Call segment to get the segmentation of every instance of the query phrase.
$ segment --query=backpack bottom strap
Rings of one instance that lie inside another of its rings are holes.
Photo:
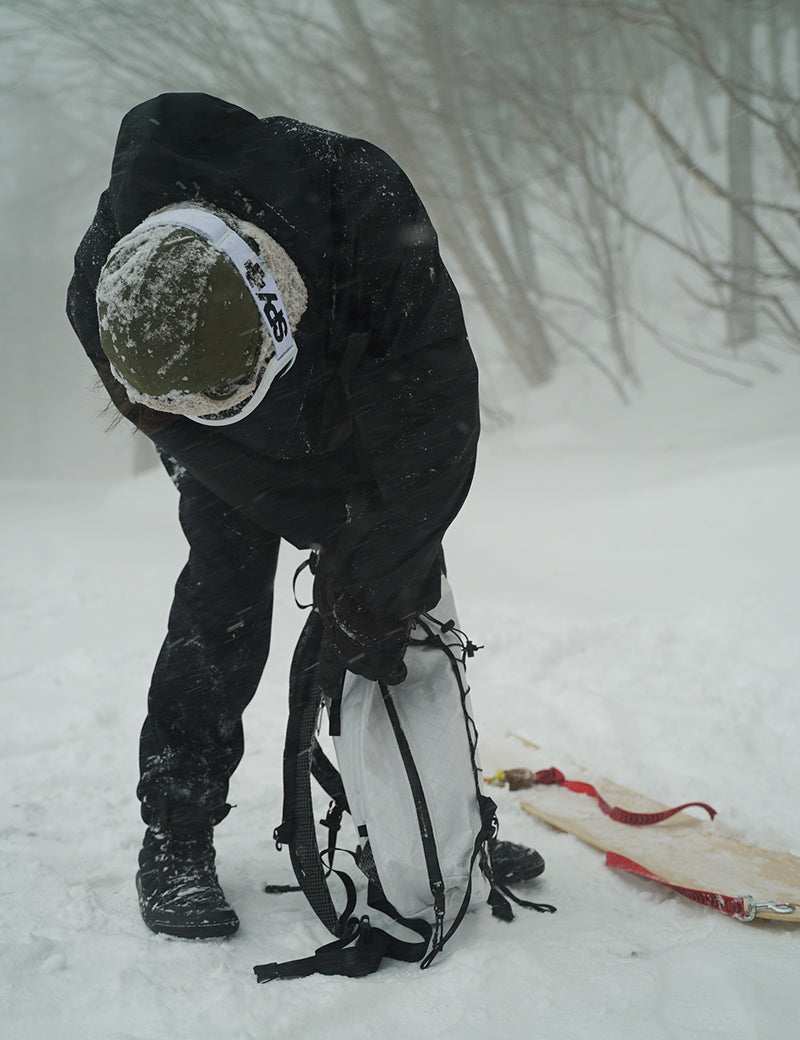
[[[279,979],[292,979],[305,978],[315,974],[343,976],[353,978],[364,977],[377,971],[385,956],[408,961],[418,961],[423,957],[429,941],[429,933],[418,943],[400,941],[379,928],[373,928],[367,915],[360,918],[351,918],[342,937],[317,949],[313,956],[285,962],[258,965],[253,968],[258,983],[263,983]]]

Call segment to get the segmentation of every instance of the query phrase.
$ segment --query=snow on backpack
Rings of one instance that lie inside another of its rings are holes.
[[[258,982],[303,977],[316,973],[359,977],[376,971],[384,956],[428,967],[460,924],[471,904],[487,897],[495,915],[509,921],[513,916],[508,900],[545,912],[554,908],[517,899],[509,890],[493,861],[495,850],[521,848],[496,840],[496,804],[482,792],[477,755],[477,738],[465,675],[465,659],[477,649],[458,628],[450,586],[442,579],[443,596],[435,611],[417,618],[405,658],[408,676],[400,685],[390,687],[347,672],[340,700],[332,702],[317,683],[316,666],[323,628],[316,610],[309,616],[295,651],[290,676],[290,706],[284,757],[284,816],[274,835],[279,850],[286,844],[300,889],[323,924],[337,938],[306,958],[254,967]],[[356,912],[362,897],[352,876],[333,864],[344,814],[351,814],[358,846],[350,853],[366,881],[366,905],[374,913]],[[320,850],[312,786],[312,776],[330,799],[327,815],[320,823],[328,833]],[[323,710],[328,713],[338,771],[321,748],[318,737]],[[333,874],[346,892],[344,909],[337,910],[328,884]],[[521,850],[542,864],[526,875],[532,877],[544,866],[536,852]],[[269,892],[296,890],[293,886],[266,886]]]

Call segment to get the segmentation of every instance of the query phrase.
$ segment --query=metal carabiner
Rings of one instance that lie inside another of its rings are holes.
[[[744,922],[749,922],[755,919],[757,913],[767,911],[782,915],[789,915],[797,912],[798,908],[795,904],[769,901],[770,902],[756,903],[752,896],[745,896],[740,899],[747,909],[745,913],[734,915],[737,920]]]

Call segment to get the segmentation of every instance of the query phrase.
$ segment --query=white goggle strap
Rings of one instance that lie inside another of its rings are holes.
[[[296,350],[288,317],[280,292],[269,269],[255,251],[232,229],[221,219],[209,211],[193,207],[171,209],[148,217],[138,227],[172,225],[183,227],[194,232],[227,255],[240,273],[248,288],[270,333],[278,359]]]
[[[296,346],[290,351],[286,351],[280,356],[276,355],[271,358],[255,391],[242,407],[231,415],[226,417],[215,418],[211,415],[205,416],[188,415],[187,418],[197,423],[209,426],[225,426],[233,424],[248,416],[261,404],[274,380],[282,373],[290,368],[296,359],[297,353]]]

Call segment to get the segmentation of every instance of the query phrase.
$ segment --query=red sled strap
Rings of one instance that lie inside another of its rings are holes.
[[[611,806],[604,800],[593,785],[584,782],[567,780],[562,772],[554,767],[534,773],[529,769],[519,768],[502,771],[490,782],[508,785],[510,790],[528,789],[537,784],[562,786],[574,792],[588,794],[596,799],[601,810],[615,821],[632,826],[645,826],[659,823],[690,807],[703,808],[713,820],[717,812],[704,802],[691,802],[656,813],[637,813]],[[793,914],[800,908],[793,904],[776,902],[756,903],[752,896],[733,897],[718,893],[680,886],[662,879],[641,865],[618,853],[606,851],[606,865],[612,868],[626,871],[659,883],[668,887],[696,903],[710,907],[741,921],[752,921],[759,912],[766,911],[783,915]]]
[[[617,822],[633,826],[647,826],[659,823],[690,807],[697,807],[706,811],[713,820],[717,811],[705,803],[697,802],[686,803],[676,807],[655,813],[639,813],[611,806],[605,801],[593,785],[584,782],[567,780],[558,768],[552,767],[550,769],[540,770],[533,775],[531,786],[535,784],[549,784],[562,786],[571,791],[586,794],[596,798],[602,812]]]
[[[609,851],[606,854],[606,865],[611,868],[626,871],[657,882],[670,888],[694,902],[716,909],[729,916],[745,921],[753,920],[756,908],[749,896],[736,898],[717,893],[684,887],[666,881],[639,864],[617,853]]]
[[[717,893],[680,886],[664,880],[641,865],[617,853],[607,851],[606,856],[606,865],[612,868],[629,872],[664,885],[695,902],[715,909],[738,920],[746,922],[754,920],[759,912],[769,911],[773,914],[792,915],[800,908],[792,903],[771,901],[758,904],[752,896],[732,897]]]

